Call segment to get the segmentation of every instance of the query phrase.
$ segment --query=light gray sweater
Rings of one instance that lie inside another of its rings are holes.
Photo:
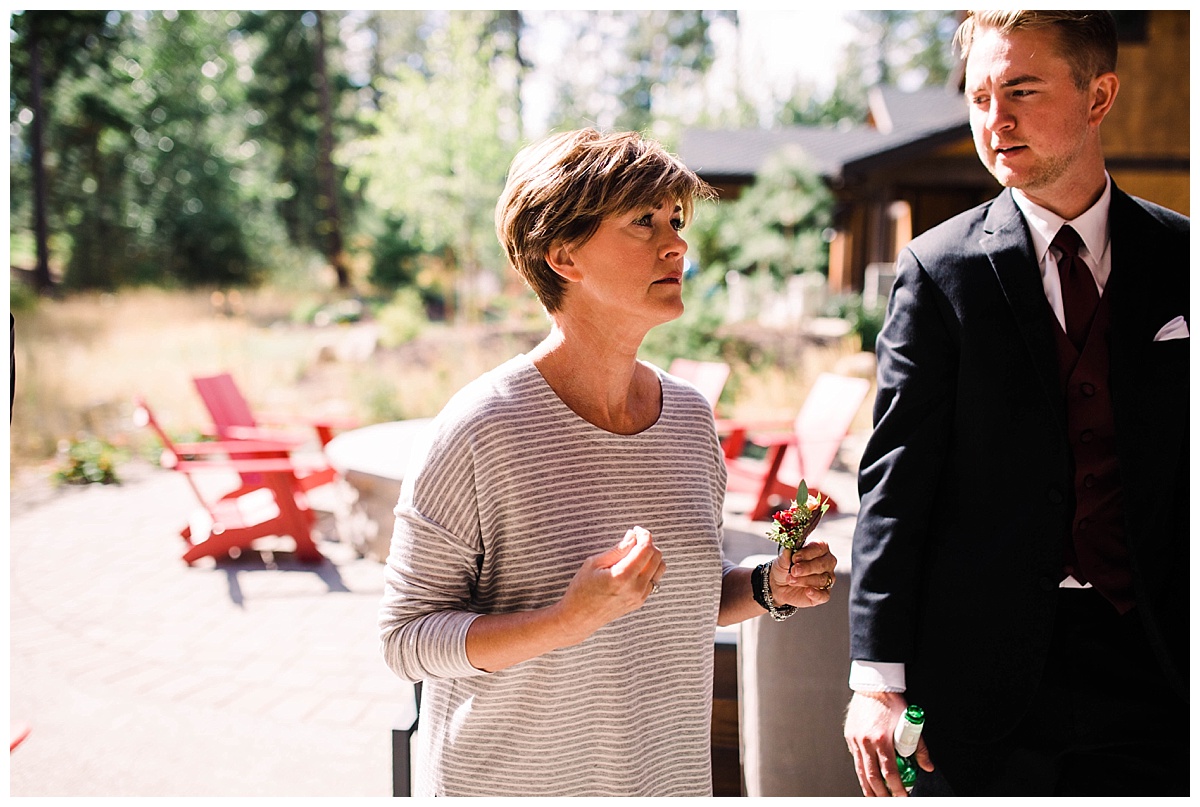
[[[710,405],[694,387],[659,370],[664,402],[658,422],[640,434],[625,437],[601,430],[579,417],[558,398],[528,357],[520,355],[476,380],[455,395],[435,420],[426,443],[414,452],[399,499],[380,615],[382,650],[388,665],[405,681],[423,681],[415,795],[538,796],[711,796],[710,735],[714,638],[722,575],[734,566],[722,556],[722,509],[726,478]],[[476,670],[466,659],[465,638],[469,625],[480,614],[533,609],[557,602],[585,558],[611,548],[635,524],[650,530],[667,566],[660,588],[641,608],[603,627],[585,641],[491,674]]]

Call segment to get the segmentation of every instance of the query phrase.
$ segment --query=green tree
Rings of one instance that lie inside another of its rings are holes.
[[[954,72],[950,43],[958,23],[957,11],[919,11],[881,10],[857,12],[852,18],[860,33],[859,38],[848,43],[840,59],[835,85],[828,96],[820,97],[807,85],[797,84],[791,96],[784,101],[776,118],[782,125],[836,125],[844,121],[861,122],[865,119],[867,87],[875,85],[893,85],[903,82],[913,86],[936,86],[946,84]]]
[[[649,131],[656,116],[655,95],[664,88],[699,82],[712,64],[715,56],[715,48],[709,36],[709,26],[718,15],[736,17],[736,11],[659,10],[639,12],[614,12],[623,16],[628,33],[623,52],[628,66],[612,73],[617,85],[617,96],[621,109],[616,121],[617,127],[638,131]]]
[[[819,96],[811,86],[797,81],[790,97],[783,102],[776,118],[782,125],[834,126],[847,122],[858,124],[865,120],[867,87],[861,65],[863,58],[863,47],[861,43],[852,41],[847,44],[839,61],[834,86],[827,96]]]
[[[28,11],[15,13],[10,19],[10,107],[15,111],[22,105],[27,112],[18,113],[17,122],[29,122],[27,156],[27,174],[18,170],[10,174],[10,183],[19,178],[28,182],[32,191],[31,217],[35,240],[36,262],[33,274],[33,283],[38,292],[50,289],[49,250],[48,187],[46,161],[47,95],[52,93],[59,77],[84,71],[90,60],[103,61],[108,55],[106,13],[98,11]],[[10,199],[19,200],[27,198],[17,187],[10,187]]]
[[[334,131],[333,92],[327,57],[327,36],[325,28],[325,11],[316,11],[313,81],[317,88],[320,131],[317,153],[319,192],[315,200],[322,217],[317,226],[318,233],[324,236],[324,251],[328,262],[334,269],[338,288],[350,288],[349,260],[344,248],[338,171],[333,160],[335,141]]]
[[[257,54],[251,68],[246,96],[251,108],[250,135],[263,145],[275,173],[274,203],[293,244],[320,252],[335,271],[339,288],[349,287],[350,279],[343,232],[345,220],[353,213],[356,199],[345,187],[348,169],[334,163],[337,142],[352,138],[353,88],[345,74],[338,39],[328,33],[341,19],[336,13],[310,11],[247,12],[240,24],[240,31],[256,42]]]
[[[246,137],[242,116],[245,101],[237,75],[237,58],[232,51],[230,18],[223,12],[168,11],[160,14],[129,14],[130,37],[122,51],[129,54],[117,64],[130,79],[127,85],[134,103],[123,162],[129,203],[124,213],[124,225],[135,233],[121,257],[135,274],[120,278],[139,282],[165,280],[189,285],[252,282],[256,275],[250,244],[252,213],[242,190],[254,182],[254,160],[261,146]],[[97,239],[90,253],[104,252],[106,243]]]
[[[129,282],[237,282],[249,279],[253,268],[247,234],[255,216],[246,207],[236,177],[251,156],[234,113],[240,108],[240,83],[233,76],[227,18],[218,12],[107,12],[102,33],[84,39],[89,51],[78,57],[80,69],[60,73],[48,98],[45,134],[50,189],[47,217],[67,248],[65,283],[81,288],[113,288]],[[54,48],[70,47],[70,29]],[[16,130],[16,141],[24,142],[26,131]]]
[[[931,10],[876,10],[857,12],[853,19],[862,36],[859,41],[860,65],[866,84],[896,85],[908,80],[919,86],[935,86],[944,84],[954,71],[950,43],[959,20],[959,12]]]
[[[828,272],[828,250],[823,234],[832,221],[833,196],[819,175],[801,151],[784,149],[765,161],[758,181],[732,203],[721,203],[720,216],[710,216],[711,208],[699,212],[693,236],[707,277],[720,277],[730,270],[746,273],[767,272],[779,280],[801,271]]]
[[[384,215],[380,225],[380,232],[374,239],[372,254],[372,267],[369,279],[377,287],[391,291],[404,287],[417,285],[421,258],[425,252],[403,218],[390,213]]]
[[[650,132],[678,116],[675,98],[699,85],[717,55],[709,30],[714,22],[723,17],[736,25],[736,12],[676,10],[633,11],[546,11],[535,18],[542,27],[564,32],[565,49],[553,65],[539,65],[553,73],[553,92],[556,102],[550,114],[550,127],[572,129],[589,124],[602,129],[616,128]],[[690,124],[706,117],[703,105],[693,105],[680,122]]]
[[[393,75],[404,65],[419,70],[424,66],[425,41],[430,28],[426,21],[429,12],[414,10],[375,10],[366,13],[361,23],[370,44],[368,63],[361,66],[361,74],[354,83],[371,88],[371,101],[376,107],[382,94],[377,84],[380,79]]]
[[[412,237],[428,255],[439,255],[446,274],[426,284],[436,285],[450,303],[451,315],[473,320],[481,313],[489,287],[498,288],[505,264],[494,235],[493,213],[507,167],[521,141],[520,105],[514,89],[523,66],[514,58],[512,30],[499,21],[503,11],[452,11],[429,18],[422,58],[397,64],[394,75],[379,79],[379,111],[365,114],[374,134],[345,145],[340,153],[354,169],[354,178],[371,205],[412,227]]]

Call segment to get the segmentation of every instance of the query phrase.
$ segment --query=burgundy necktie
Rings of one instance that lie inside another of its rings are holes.
[[[1099,294],[1092,273],[1078,253],[1081,242],[1079,235],[1069,225],[1064,225],[1055,236],[1051,244],[1062,253],[1057,262],[1061,285],[1066,331],[1071,342],[1082,352],[1099,298]]]

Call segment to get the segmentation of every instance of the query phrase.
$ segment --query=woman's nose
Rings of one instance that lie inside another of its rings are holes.
[[[664,243],[660,251],[660,257],[664,259],[682,257],[688,249],[688,245],[685,239],[681,236],[679,232],[672,229],[670,236]]]

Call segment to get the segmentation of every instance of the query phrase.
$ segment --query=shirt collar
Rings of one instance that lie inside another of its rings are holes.
[[[1097,259],[1104,254],[1109,239],[1108,214],[1111,197],[1111,179],[1106,171],[1106,180],[1103,192],[1095,204],[1081,215],[1070,221],[1033,202],[1020,190],[1014,188],[1012,194],[1015,202],[1027,221],[1032,236],[1035,254],[1039,262],[1043,261],[1051,242],[1063,224],[1070,224],[1080,236],[1088,253]]]

